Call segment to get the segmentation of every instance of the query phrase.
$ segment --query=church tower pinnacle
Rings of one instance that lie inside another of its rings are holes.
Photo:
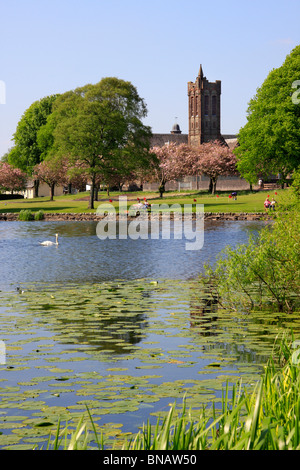
[[[188,141],[191,146],[197,147],[203,143],[213,140],[221,139],[220,127],[220,112],[221,90],[221,81],[211,82],[207,80],[203,73],[202,65],[200,65],[199,73],[195,82],[188,82],[189,118],[189,132]]]
[[[198,77],[201,77],[199,78],[203,79],[203,73],[202,64],[200,64],[200,67]]]

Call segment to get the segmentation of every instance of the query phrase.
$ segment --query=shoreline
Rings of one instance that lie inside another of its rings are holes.
[[[261,212],[249,213],[236,213],[232,212],[226,213],[220,213],[204,212],[204,220],[222,220],[226,221],[235,220],[248,220],[252,221],[265,220],[272,220],[273,216],[268,213]],[[97,215],[96,213],[45,213],[43,221],[99,221],[106,217]],[[19,213],[0,213],[0,221],[18,221]],[[189,219],[192,214],[192,218],[196,220],[196,213],[188,214],[179,214],[184,220],[184,216],[188,216]],[[151,216],[162,218],[164,214],[154,214],[148,213],[147,216],[150,221]],[[135,216],[131,216],[127,215],[128,220],[133,220],[139,218],[139,214]],[[172,219],[176,218],[175,213],[166,214]],[[119,215],[115,215],[117,221],[119,219]],[[141,219],[143,219],[146,214],[142,214]]]

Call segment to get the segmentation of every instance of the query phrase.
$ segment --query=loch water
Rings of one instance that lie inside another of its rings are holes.
[[[0,222],[0,319],[1,325],[0,346],[0,447],[13,449],[45,446],[50,432],[56,429],[58,422],[76,424],[88,407],[98,430],[103,431],[108,446],[139,430],[148,419],[153,422],[166,413],[174,401],[180,407],[183,401],[197,413],[202,406],[218,405],[227,381],[233,384],[241,380],[247,387],[255,384],[272,352],[278,333],[300,326],[296,318],[265,312],[220,312],[201,290],[198,280],[205,263],[212,263],[225,247],[247,242],[249,236],[258,233],[266,222],[234,221],[204,222],[204,245],[201,250],[186,250],[186,239],[175,236],[176,228],[172,229],[170,239],[98,239],[96,222]],[[38,244],[44,240],[54,240],[57,232],[60,245],[47,247]]]

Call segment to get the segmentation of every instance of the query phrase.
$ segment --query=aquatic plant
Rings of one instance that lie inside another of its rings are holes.
[[[278,450],[300,450],[300,424],[299,420],[300,400],[300,381],[299,366],[291,347],[283,337],[276,360],[270,359],[263,376],[258,382],[255,390],[249,393],[248,389],[240,384],[234,387],[230,399],[228,386],[223,390],[222,405],[221,410],[217,410],[213,404],[212,411],[203,405],[197,420],[193,419],[190,412],[186,408],[184,403],[180,414],[174,403],[168,414],[162,421],[158,419],[155,426],[151,426],[149,420],[135,437],[123,443],[119,449],[126,450]],[[81,419],[77,427],[68,440],[64,442],[63,449],[68,450],[87,450],[91,441],[101,450],[105,449],[102,433],[99,437],[93,425],[94,435],[89,437],[86,431],[86,426]],[[49,438],[48,449],[59,449],[62,442],[62,436],[66,437],[66,431],[58,429],[53,444]],[[89,414],[91,422],[93,417]]]

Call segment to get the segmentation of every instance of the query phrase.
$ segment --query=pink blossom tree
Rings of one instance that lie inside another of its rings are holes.
[[[24,190],[26,187],[27,179],[27,175],[23,171],[18,168],[15,168],[6,162],[0,162],[0,189],[13,192],[18,191]]]
[[[211,142],[203,143],[198,149],[198,156],[199,156],[197,165],[198,169],[198,173],[206,174],[210,179],[210,193],[215,194],[217,182],[219,176],[227,176],[236,175],[237,173],[236,165],[237,161],[235,156],[228,146],[216,140]]]
[[[196,151],[186,144],[168,143],[161,147],[155,146],[150,151],[156,155],[158,162],[151,170],[153,173],[155,179],[159,181],[159,187],[160,197],[163,197],[163,193],[165,192],[165,186],[168,181],[173,181],[182,178],[182,177],[196,174],[198,167],[198,154]]]
[[[55,186],[59,184],[63,184],[66,180],[66,175],[65,168],[61,161],[49,160],[44,160],[39,164],[34,167],[33,173],[33,177],[44,182],[49,186],[50,190],[50,200],[53,201],[54,195]]]
[[[75,161],[75,163],[72,162],[66,157],[61,160],[62,169],[60,183],[70,188],[73,187],[80,190],[85,186],[89,178],[88,173],[88,167],[84,163],[79,161]]]

